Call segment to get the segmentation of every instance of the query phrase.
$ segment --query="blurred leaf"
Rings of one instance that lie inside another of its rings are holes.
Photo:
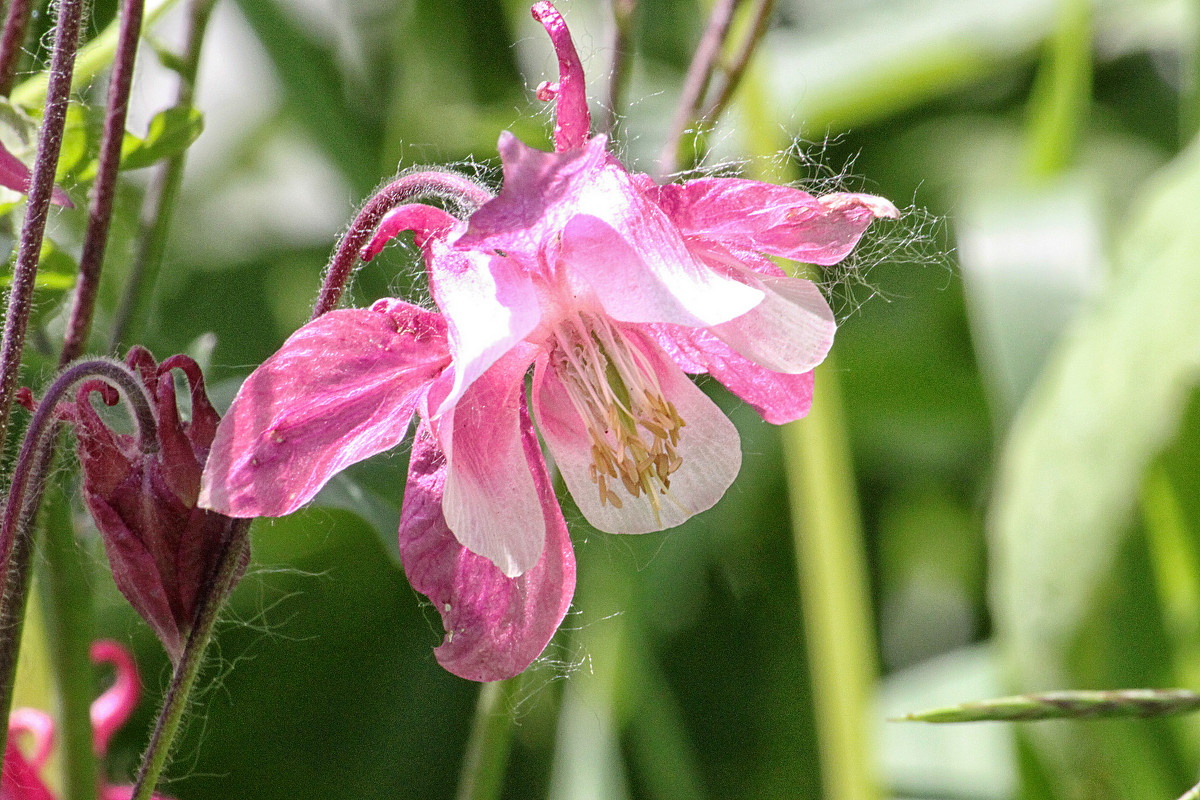
[[[299,24],[294,14],[276,0],[240,0],[239,7],[258,36],[276,68],[288,101],[287,105],[328,158],[338,167],[359,193],[365,193],[379,181],[378,153],[383,134],[366,116],[368,109],[357,108],[349,101],[346,78],[339,72],[336,48],[311,36]]]
[[[104,29],[81,48],[75,61],[72,76],[72,90],[79,90],[86,86],[101,72],[111,65],[115,53],[119,30],[119,19],[114,19]],[[42,71],[25,80],[14,88],[9,97],[14,104],[28,108],[41,107],[45,102],[48,83],[48,71]],[[143,22],[143,30],[149,30],[165,12],[176,4],[179,0],[163,0],[153,4],[148,3]]]
[[[121,153],[121,170],[133,170],[150,166],[162,159],[171,157],[186,150],[202,133],[204,125],[203,115],[199,110],[191,107],[176,106],[160,112],[153,117],[148,127],[147,135],[144,139],[127,132],[124,136]],[[98,167],[97,161],[93,161],[77,176],[80,181],[89,181],[95,178]]]
[[[60,249],[54,241],[47,237],[43,239],[35,285],[39,289],[61,292],[71,288],[74,284],[78,268],[76,261],[71,255]],[[12,281],[12,267],[11,258],[7,273],[0,276],[0,285],[10,286]]]
[[[1200,228],[1180,222],[1180,210],[1200,204],[1200,145],[1195,145],[1163,170],[1135,206],[1135,217],[1119,241],[1117,271],[1106,292],[1070,328],[1014,424],[1001,461],[992,512],[993,610],[998,631],[1011,659],[1017,688],[1034,691],[1072,686],[1072,667],[1067,658],[1124,539],[1146,466],[1177,430],[1187,394],[1200,374],[1200,327],[1195,326],[1195,310],[1200,307]],[[1069,786],[1086,779],[1060,766],[1057,777]],[[1072,748],[1063,742],[1060,754]]]

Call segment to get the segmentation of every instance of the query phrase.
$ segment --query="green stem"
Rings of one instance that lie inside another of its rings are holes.
[[[1193,139],[1200,131],[1200,2],[1192,0],[1187,4],[1191,26],[1183,46],[1180,100],[1179,139],[1181,148]]]
[[[1040,178],[1057,174],[1069,165],[1077,146],[1089,107],[1092,81],[1091,4],[1089,0],[1060,0],[1058,25],[1052,37],[1036,79],[1030,103],[1030,117],[1028,170],[1033,177]]]
[[[170,158],[160,169],[145,198],[138,247],[125,290],[115,316],[109,347],[116,349],[122,342],[132,321],[139,320],[146,328],[146,319],[152,320],[152,309],[147,308],[147,294],[153,291],[162,263],[183,177],[186,155],[186,150]],[[185,51],[179,66],[179,85],[175,105],[185,107],[193,104],[202,43],[216,0],[192,0]],[[144,27],[149,27],[155,15],[151,11]]]
[[[67,800],[95,800],[97,788],[97,760],[94,752],[90,708],[93,697],[93,673],[89,653],[93,621],[92,585],[83,553],[76,540],[70,514],[70,501],[61,481],[54,481],[44,508],[43,558],[39,566],[42,604],[47,627],[51,659],[59,701],[59,723],[62,734],[60,749],[64,779],[62,796]]]
[[[495,800],[500,797],[507,765],[515,721],[512,705],[521,677],[517,676],[506,680],[483,684],[480,690],[475,716],[462,768],[457,796],[458,800]]]
[[[841,397],[832,358],[818,368],[813,406],[808,416],[781,428],[801,601],[811,673],[824,795],[831,800],[876,800],[882,795],[875,772],[876,757],[869,732],[868,716],[878,673],[867,564],[849,444],[842,413]],[[751,69],[738,96],[747,125],[746,136],[759,169],[758,179],[779,179],[768,173],[781,146],[760,72]]]
[[[238,574],[243,555],[249,545],[249,519],[239,519],[234,521],[214,574],[204,594],[204,599],[197,609],[196,618],[184,648],[182,656],[175,669],[146,752],[140,766],[131,800],[150,800],[163,770],[167,764],[210,640],[221,608]]]
[[[801,597],[809,655],[825,797],[835,800],[875,800],[880,797],[867,721],[877,673],[864,546],[838,386],[828,359],[819,371],[813,408],[807,418],[787,425],[782,429],[785,467],[791,506]]]

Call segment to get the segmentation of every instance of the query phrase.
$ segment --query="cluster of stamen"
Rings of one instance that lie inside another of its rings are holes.
[[[607,321],[582,314],[564,320],[556,329],[552,359],[575,408],[588,428],[593,462],[588,469],[592,481],[596,484],[601,504],[621,508],[624,502],[613,487],[620,486],[635,499],[645,492],[657,519],[661,508],[660,494],[669,497],[670,477],[679,467],[682,460],[676,451],[683,422],[674,405],[665,399],[656,376],[645,354]]]

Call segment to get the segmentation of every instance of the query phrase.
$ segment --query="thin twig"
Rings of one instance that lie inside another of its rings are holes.
[[[32,0],[12,0],[6,14],[3,33],[0,37],[0,96],[8,97],[14,85],[18,60],[23,50],[32,11]]]
[[[679,144],[684,133],[697,117],[717,63],[720,52],[730,27],[734,10],[739,0],[717,0],[713,7],[707,26],[690,64],[667,138],[659,160],[659,173],[665,175],[678,170]]]
[[[775,0],[757,0],[758,4],[755,14],[753,25],[724,72],[724,79],[713,100],[698,117],[710,124],[714,123],[724,112],[736,91],[753,55],[766,32],[775,6]]]
[[[623,103],[623,94],[628,81],[629,65],[632,49],[633,18],[636,10],[637,0],[612,0],[611,4],[614,21],[614,33],[612,47],[613,54],[609,72],[608,94],[604,114],[599,133],[611,136],[615,128],[619,111]]]
[[[61,0],[49,87],[17,257],[14,267],[0,350],[0,444],[5,440],[12,406],[15,396],[40,254],[64,131],[75,54],[77,50],[83,0]]]
[[[91,326],[112,215],[132,79],[144,10],[144,0],[126,0],[122,5],[121,25],[113,71],[110,82],[96,177],[92,193],[88,222],[79,265],[79,276],[59,363],[63,367],[83,353]]]

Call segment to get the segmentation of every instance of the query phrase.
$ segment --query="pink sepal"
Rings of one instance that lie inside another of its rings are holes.
[[[900,212],[886,199],[870,195],[841,193],[815,197],[796,189],[743,179],[706,178],[681,184],[668,184],[647,191],[686,236],[694,236],[806,263],[832,265],[846,257],[875,217],[897,218]]]
[[[399,300],[386,299],[369,308],[332,311],[298,330],[281,348],[246,380],[220,425],[203,476],[199,504],[234,517],[277,516],[289,513],[311,499],[330,477],[348,465],[395,446],[405,437],[410,420],[429,384],[450,362],[444,318]]]
[[[403,505],[399,537],[404,568],[413,587],[428,597],[442,617],[447,636],[435,653],[440,665],[462,678],[478,681],[500,680],[520,673],[542,652],[568,610],[575,586],[575,561],[566,526],[556,500],[527,409],[522,402],[520,414],[521,442],[537,488],[538,504],[529,512],[543,515],[547,537],[538,564],[517,578],[506,577],[491,561],[464,548],[448,528],[441,509],[446,469],[445,457],[426,425],[420,426],[415,437]]]

